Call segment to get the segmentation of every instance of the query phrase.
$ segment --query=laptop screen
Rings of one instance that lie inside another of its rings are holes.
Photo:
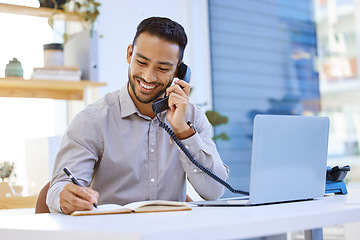
[[[257,115],[254,120],[253,143],[252,152],[250,182],[250,204],[256,204],[298,200],[318,198],[323,196],[325,192],[326,166],[327,162],[329,120],[327,117],[277,115]]]

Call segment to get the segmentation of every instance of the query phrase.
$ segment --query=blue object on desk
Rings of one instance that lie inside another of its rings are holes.
[[[345,184],[344,181],[338,182],[330,181],[326,181],[325,195],[326,194],[330,193],[341,194],[348,194],[347,189]]]
[[[347,165],[343,167],[341,167],[341,168],[337,166],[332,168],[331,167],[327,167],[326,185],[325,190],[325,194],[331,193],[340,194],[348,194],[347,189],[345,184],[344,179],[347,174],[348,171],[350,171],[350,167],[351,166]]]

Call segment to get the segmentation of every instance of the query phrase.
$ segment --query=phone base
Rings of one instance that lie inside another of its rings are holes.
[[[326,181],[325,194],[331,193],[338,194],[342,194],[344,195],[348,193],[347,190],[346,186],[344,182],[344,181],[339,182],[331,181]]]

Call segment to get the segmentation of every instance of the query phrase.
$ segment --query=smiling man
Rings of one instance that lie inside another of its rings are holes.
[[[207,200],[218,199],[226,189],[194,166],[184,153],[171,141],[169,135],[159,126],[159,122],[152,109],[152,102],[161,97],[169,96],[169,110],[158,115],[159,119],[170,126],[178,138],[182,140],[186,147],[199,162],[224,180],[228,179],[228,168],[222,162],[212,139],[212,128],[205,115],[199,107],[189,102],[190,85],[182,80],[172,81],[177,75],[177,69],[182,61],[187,39],[183,26],[167,18],[150,17],[140,23],[133,41],[127,48],[128,76],[128,84],[120,90],[109,94],[95,103],[88,106],[73,119],[65,133],[55,163],[52,181],[47,197],[47,204],[52,212],[62,212],[68,214],[77,210],[88,210],[93,208],[93,203],[104,204],[109,203],[126,204],[131,202],[149,200],[162,200],[185,201],[186,195],[186,176],[200,196]],[[80,187],[72,183],[63,171],[64,166],[69,168],[84,187]],[[189,125],[189,121],[195,127],[196,131]]]

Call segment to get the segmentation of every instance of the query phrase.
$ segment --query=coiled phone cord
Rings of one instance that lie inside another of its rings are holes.
[[[233,193],[246,195],[249,196],[249,192],[244,191],[240,190],[237,190],[233,188],[226,182],[201,164],[196,160],[184,145],[177,137],[170,127],[166,124],[161,121],[156,112],[155,111],[155,116],[156,116],[159,122],[159,126],[163,128],[171,137],[179,147],[185,154],[190,160],[193,164],[212,178],[216,181],[224,186]]]

